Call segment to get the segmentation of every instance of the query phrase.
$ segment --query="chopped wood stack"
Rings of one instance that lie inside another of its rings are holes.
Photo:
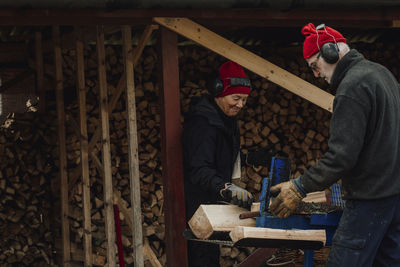
[[[57,127],[54,99],[47,99],[51,111],[41,118],[37,113],[27,119],[17,119],[11,128],[1,130],[0,137],[1,168],[0,185],[0,265],[19,263],[23,266],[57,265],[58,258],[52,253],[60,236],[60,216],[58,198],[59,194],[58,155],[56,132]],[[239,119],[242,150],[246,152],[272,144],[276,151],[287,154],[292,160],[292,177],[296,177],[320,158],[327,149],[330,114],[318,107],[253,74],[248,73],[254,88]],[[135,77],[142,208],[143,233],[161,265],[166,265],[162,174],[160,158],[160,121],[157,78],[157,55],[153,48],[146,48],[135,69]],[[182,122],[192,100],[205,92],[206,79],[226,60],[202,47],[181,47],[179,56],[180,66]],[[123,92],[110,114],[112,166],[114,189],[120,193],[125,206],[129,210],[128,149],[126,130],[125,96]],[[64,84],[66,95],[68,170],[70,180],[80,162],[80,147],[77,126],[79,112],[75,94],[75,50],[64,50],[63,55]],[[97,157],[90,157],[90,170],[92,213],[93,255],[97,257],[95,262],[99,265],[106,255],[104,224],[103,198],[100,155],[101,144],[97,141],[92,151]],[[88,131],[90,140],[99,124],[96,48],[92,46],[85,46],[85,71],[87,92]],[[83,233],[82,192],[81,180],[71,181],[69,194],[70,202],[69,217],[71,229],[72,260],[82,263],[82,237]],[[297,48],[294,52],[271,50],[266,58],[279,66],[321,87],[325,86],[321,80],[315,81]],[[117,93],[119,80],[123,69],[121,46],[106,46],[106,60],[109,100]],[[261,188],[262,177],[268,175],[268,169],[245,166],[242,170],[242,178],[236,183],[257,194]],[[232,266],[244,260],[255,248],[221,247],[221,266]],[[133,263],[132,253],[131,232],[121,212],[122,238],[126,263]],[[46,64],[45,74],[52,75],[52,65]],[[374,59],[383,55],[368,53],[369,58]],[[145,265],[150,266],[149,260]]]
[[[40,118],[37,113],[28,113],[22,116],[15,116],[15,123],[8,124],[9,128],[0,128],[0,152],[1,156],[0,169],[0,266],[50,266],[54,264],[53,256],[54,246],[54,235],[53,228],[55,220],[59,220],[59,213],[54,214],[52,208],[54,197],[51,190],[53,179],[57,172],[56,161],[58,157],[56,153],[56,124],[54,113],[45,115]]]

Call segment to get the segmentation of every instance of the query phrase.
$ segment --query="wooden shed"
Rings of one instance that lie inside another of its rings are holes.
[[[245,67],[254,87],[245,110],[240,116],[242,150],[247,151],[271,144],[293,158],[292,174],[298,175],[322,156],[327,147],[330,114],[334,94],[324,81],[314,79],[301,54],[301,27],[309,22],[325,24],[341,30],[350,44],[360,50],[365,56],[386,66],[400,79],[400,56],[399,49],[400,3],[393,1],[219,1],[118,1],[31,1],[2,1],[0,15],[0,119],[3,124],[0,133],[0,266],[122,266],[122,261],[129,266],[186,266],[185,214],[181,144],[182,121],[192,99],[206,92],[205,81],[227,58]],[[263,257],[272,252],[255,248],[221,248],[221,266],[254,266],[254,253],[263,253]],[[240,185],[257,194],[260,190],[262,177],[269,173],[265,168],[243,167]]]

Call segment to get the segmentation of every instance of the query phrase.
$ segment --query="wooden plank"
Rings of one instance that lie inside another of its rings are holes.
[[[46,102],[45,98],[44,79],[44,71],[43,62],[42,41],[42,36],[41,32],[35,32],[35,52],[36,68],[36,72],[37,90],[39,94],[39,112],[43,114],[45,112]]]
[[[151,248],[149,244],[149,242],[146,237],[144,247],[144,253],[152,266],[155,267],[162,267],[161,263],[158,261],[157,257],[154,252]]]
[[[147,25],[141,37],[137,47],[134,51],[133,61],[133,65],[135,66],[142,53],[146,43],[150,37],[152,32],[157,29],[156,25]],[[113,113],[112,112],[119,98],[123,91],[125,83],[125,78],[123,73],[119,81],[116,89],[109,104],[109,113]],[[89,152],[93,150],[94,147],[99,140],[101,131],[99,126],[95,131],[89,143]],[[74,170],[72,172],[69,186],[70,190],[75,184],[80,175],[81,171],[80,170],[80,165]]]
[[[84,238],[83,242],[84,248],[84,266],[92,266],[92,245],[91,214],[90,191],[89,163],[88,154],[88,144],[87,121],[86,100],[86,96],[84,68],[84,48],[82,40],[81,29],[76,27],[76,61],[77,71],[76,69],[77,81],[77,91],[79,104],[80,128],[80,135],[81,165],[83,203],[83,217],[84,221],[83,226],[84,232],[83,230]]]
[[[320,191],[316,192],[308,193],[305,198],[302,199],[303,202],[314,203],[326,203],[327,201],[326,195],[325,191]]]
[[[322,242],[324,246],[326,242],[326,234],[325,230],[295,230],[275,229],[269,228],[255,227],[237,226],[229,234],[233,242],[237,242],[244,238],[261,239],[284,240],[309,241]]]
[[[153,19],[158,23],[178,33],[219,54],[224,57],[236,62],[251,71],[271,81],[297,95],[331,112],[332,110],[334,96],[313,85],[251,52],[222,37],[202,26],[186,18],[162,18],[158,17]]]
[[[134,70],[132,49],[131,30],[131,26],[125,26],[122,28],[123,44],[123,51],[125,71],[126,98],[127,104],[126,103],[127,114],[127,132],[129,147],[128,153],[129,157],[129,174],[131,194],[130,193],[131,203],[131,214],[133,222],[132,237],[133,241],[134,265],[138,267],[144,266],[143,253],[143,244],[141,212],[140,185],[138,149],[137,125],[134,80]]]
[[[182,132],[180,102],[179,71],[178,64],[177,35],[164,27],[160,27],[158,41],[159,42],[160,68],[161,79],[159,96],[161,108],[161,157],[162,163],[164,192],[165,236],[167,260],[169,266],[178,266],[183,267],[187,266],[187,254],[186,241],[183,236],[183,232],[186,227],[185,210],[182,157],[181,142],[181,136]]]
[[[62,256],[63,260],[63,266],[67,267],[70,266],[70,243],[68,213],[68,185],[67,162],[65,127],[65,119],[63,83],[62,62],[62,58],[60,42],[60,34],[58,26],[53,26],[52,30],[54,45],[54,55],[56,79],[56,94],[57,108],[58,130],[60,157],[60,177],[61,181],[60,185],[61,211],[61,228],[63,244],[63,252]]]
[[[240,214],[247,211],[246,209],[239,207],[235,205],[200,205],[188,223],[190,228],[195,236],[200,239],[206,239],[210,237],[214,232],[223,231],[228,232],[233,230],[237,226],[256,226],[256,221],[254,218],[242,219],[238,218]]]
[[[105,60],[104,35],[103,26],[97,26],[97,47],[98,69],[100,100],[100,114],[101,128],[102,148],[103,176],[104,205],[105,213],[105,228],[107,243],[107,262],[108,266],[116,266],[115,239],[115,229],[113,205],[113,191],[111,163],[110,139],[109,132],[109,116],[106,73]]]
[[[273,8],[249,8],[203,9],[198,8],[194,9],[180,9],[176,8],[166,9],[157,8],[141,9],[133,9],[123,8],[110,10],[106,8],[98,9],[89,8],[83,9],[56,9],[44,8],[20,9],[2,8],[0,11],[0,24],[13,26],[56,25],[96,25],[101,24],[106,25],[146,25],[150,23],[152,17],[189,17],[212,25],[239,26],[245,26],[294,27],[298,28],[310,21],[318,21],[326,23],[328,25],[337,25],[341,27],[380,28],[389,28],[391,20],[398,20],[400,12],[399,7],[383,7],[375,8],[358,9],[341,7],[339,8],[295,8],[280,11]]]

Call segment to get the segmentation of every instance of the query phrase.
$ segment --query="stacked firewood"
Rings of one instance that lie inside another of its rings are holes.
[[[1,156],[0,169],[0,266],[49,266],[54,265],[54,235],[53,231],[54,221],[58,219],[60,214],[54,214],[50,204],[55,200],[51,190],[53,177],[57,176],[56,129],[55,117],[50,114],[40,116],[36,113],[26,113],[28,114],[12,117],[6,123],[6,127],[0,128],[0,152]]]
[[[0,150],[2,154],[0,184],[0,266],[16,263],[26,266],[56,265],[54,252],[60,237],[60,219],[58,193],[59,187],[57,133],[57,125],[54,99],[47,99],[51,111],[45,115],[27,114],[33,118],[15,120],[8,129],[3,129],[0,135]],[[289,156],[292,160],[292,177],[296,177],[320,158],[327,149],[330,113],[314,105],[266,80],[248,72],[253,90],[243,111],[239,116],[241,136],[241,147],[244,153],[272,144],[277,154]],[[162,172],[160,156],[160,110],[158,102],[157,67],[157,55],[153,47],[146,48],[135,69],[135,91],[136,95],[143,234],[161,265],[166,265]],[[184,46],[179,51],[182,121],[189,110],[190,102],[206,92],[206,82],[226,59],[198,46]],[[128,145],[126,123],[125,96],[123,92],[110,114],[110,129],[112,161],[113,186],[126,208],[130,208],[130,188],[128,176]],[[75,50],[66,48],[63,52],[63,65],[67,123],[68,172],[70,176],[80,164],[79,123],[79,109],[75,95]],[[92,215],[93,253],[96,257],[95,265],[101,266],[106,257],[106,247],[104,225],[103,180],[101,170],[101,145],[99,141],[94,147],[90,156],[90,171]],[[85,69],[89,140],[100,125],[99,118],[97,64],[96,49],[92,46],[85,46]],[[74,184],[70,184],[69,197],[69,218],[71,233],[71,245],[74,255],[83,250],[82,182],[79,178]],[[321,87],[327,87],[322,80],[314,80],[297,47],[291,51],[276,49],[264,57],[279,66]],[[106,46],[106,61],[109,102],[117,92],[119,80],[123,71],[121,46]],[[235,182],[257,195],[261,188],[262,178],[268,175],[268,170],[263,167],[243,166],[242,178]],[[221,247],[221,266],[232,266],[244,260],[255,248],[241,248]],[[131,233],[123,214],[121,212],[122,238],[126,263],[133,263]],[[83,257],[74,256],[72,261],[81,262]]]

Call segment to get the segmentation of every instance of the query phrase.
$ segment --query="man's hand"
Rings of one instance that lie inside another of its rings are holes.
[[[271,160],[275,152],[271,152],[271,148],[274,146],[272,145],[265,147],[253,152],[249,152],[246,156],[246,164],[250,165],[251,166],[260,166],[269,167],[271,163]]]
[[[297,190],[293,182],[289,181],[271,187],[270,191],[272,195],[280,194],[274,199],[273,199],[272,203],[269,208],[272,213],[281,218],[286,218],[294,212],[298,207],[303,197],[301,195]]]
[[[225,199],[228,201],[233,200],[234,204],[247,209],[251,207],[254,198],[252,194],[246,190],[231,183],[226,183],[224,188],[220,191],[220,195]]]

